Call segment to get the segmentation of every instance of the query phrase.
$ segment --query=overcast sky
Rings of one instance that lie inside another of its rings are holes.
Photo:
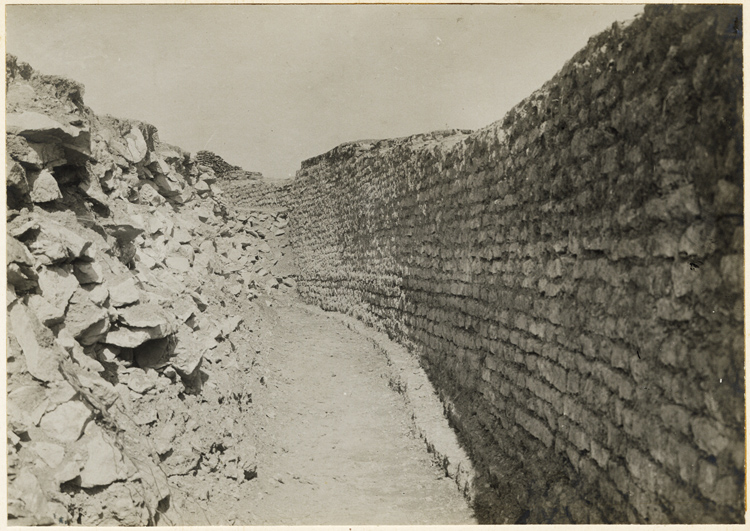
[[[397,137],[444,128],[480,128],[501,118],[512,107],[554,75],[591,36],[642,11],[642,5],[544,6],[486,6],[468,5],[296,6],[12,5],[6,7],[7,50],[42,73],[62,75],[84,83],[86,90],[84,101],[97,113],[144,120],[158,127],[161,139],[190,151],[210,149],[231,163],[276,179],[293,175],[302,161],[350,140]]]

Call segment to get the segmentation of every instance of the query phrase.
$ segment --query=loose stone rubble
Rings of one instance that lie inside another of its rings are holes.
[[[253,452],[219,425],[220,419],[194,419],[200,403],[236,393],[239,382],[216,382],[205,388],[211,366],[245,342],[243,318],[233,313],[227,301],[254,300],[272,290],[280,295],[295,286],[285,235],[286,213],[278,210],[230,212],[221,197],[214,171],[180,149],[160,141],[156,129],[147,123],[97,115],[82,104],[83,86],[67,79],[39,74],[12,56],[7,56],[7,255],[8,516],[10,525],[74,524],[93,525],[147,525],[180,520],[170,513],[170,501],[175,494],[171,478],[207,468],[242,482],[254,476]]]

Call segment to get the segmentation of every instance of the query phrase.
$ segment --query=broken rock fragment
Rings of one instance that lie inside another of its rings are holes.
[[[101,308],[92,302],[85,290],[79,288],[72,297],[69,305],[65,320],[65,329],[76,339],[83,345],[91,345],[103,339],[110,327],[109,315],[105,309]]]
[[[79,262],[75,264],[74,273],[81,285],[88,284],[101,284],[104,280],[104,275],[102,266],[97,262]]]
[[[207,196],[210,192],[210,187],[208,183],[207,183],[203,180],[199,180],[194,186],[195,191],[202,196]]]
[[[172,310],[180,323],[188,321],[191,317],[199,314],[199,310],[198,307],[190,295],[183,294],[172,303]]]
[[[198,218],[201,222],[207,222],[209,218],[213,217],[212,213],[208,211],[205,207],[198,207],[195,212]]]
[[[145,232],[145,224],[140,216],[130,215],[117,208],[111,208],[112,214],[110,218],[104,218],[101,222],[107,233],[115,237],[120,243],[132,241]]]
[[[221,324],[221,332],[224,337],[228,336],[230,333],[235,331],[243,319],[241,316],[230,316],[223,320]]]
[[[188,380],[192,379],[196,374],[200,367],[203,359],[203,350],[202,346],[196,338],[194,333],[191,328],[183,324],[179,326],[176,336],[176,344],[174,352],[174,356],[170,361],[171,364],[181,377]]]
[[[157,383],[157,374],[153,369],[145,371],[140,369],[133,369],[131,373],[128,375],[127,384],[131,390],[139,394],[144,394],[155,387]]]
[[[156,185],[149,181],[144,181],[139,184],[140,188],[139,193],[139,199],[142,204],[159,205],[163,204],[165,201],[164,197],[160,194]]]
[[[119,316],[121,321],[126,325],[131,327],[150,328],[158,328],[163,331],[164,335],[168,335],[172,330],[171,320],[166,312],[160,306],[150,303],[127,307],[119,310]]]
[[[29,151],[34,154],[31,158],[38,158],[38,163],[33,165],[40,169],[46,168],[49,169],[68,163],[66,156],[65,151],[60,144],[52,143],[40,143],[28,142]]]
[[[171,197],[172,201],[181,204],[187,203],[189,201],[193,198],[194,194],[191,188],[187,187],[182,189],[179,193]]]
[[[6,137],[6,154],[15,161],[22,163],[24,167],[31,169],[40,170],[46,166],[47,162],[40,157],[36,150],[32,148],[25,138],[14,134],[8,134]]]
[[[167,458],[164,463],[167,467],[169,476],[178,475],[186,475],[197,467],[200,459],[200,454],[191,447],[183,448],[185,447],[179,449]]]
[[[9,429],[20,433],[26,431],[37,423],[41,415],[34,411],[42,408],[46,409],[46,398],[44,390],[40,385],[26,385],[11,391],[8,395],[7,409],[9,425]]]
[[[119,309],[119,318],[122,324],[116,329],[112,330],[107,334],[105,342],[120,347],[135,348],[150,340],[163,338],[173,333],[174,328],[171,321],[166,314],[159,306],[152,304],[140,304]]]
[[[45,392],[47,398],[54,406],[71,401],[76,396],[76,391],[67,381],[61,380],[51,384]]]
[[[10,113],[6,115],[6,131],[23,137],[31,142],[46,143],[61,143],[65,146],[87,152],[90,142],[90,135],[87,130],[69,125],[64,125],[44,114],[28,111],[20,113]]]
[[[53,469],[57,468],[62,463],[65,453],[65,449],[59,445],[47,442],[35,442],[32,447],[35,452],[40,458],[48,466]]]
[[[157,503],[150,503],[147,509],[144,496],[148,498],[151,493],[146,489],[134,489],[133,485],[123,482],[115,482],[106,487],[104,491],[84,499],[81,512],[82,519],[80,523],[85,526],[145,526],[149,524],[149,508],[154,513],[157,507]]]
[[[84,172],[81,172],[81,179],[77,186],[87,194],[90,198],[103,205],[108,205],[108,199],[102,188],[102,187],[98,178],[93,172],[88,171]]]
[[[127,469],[122,454],[115,444],[106,438],[103,431],[97,426],[92,429],[93,435],[87,445],[88,458],[80,472],[81,482],[81,487],[86,488],[108,485],[118,480],[127,479]]]
[[[40,485],[36,476],[28,469],[23,469],[19,475],[8,488],[8,515],[18,518],[24,518],[23,522],[27,525],[49,525],[54,522],[46,496]]]
[[[30,290],[36,286],[38,274],[33,269],[35,261],[28,248],[22,243],[12,237],[8,237],[6,245],[7,275],[7,282],[22,291]]]
[[[63,226],[53,222],[46,221],[40,225],[41,232],[39,237],[34,243],[30,244],[30,248],[33,254],[49,257],[48,263],[55,263],[59,261],[65,261],[83,257],[88,259],[87,251],[93,243],[89,240],[83,238],[75,232]]]
[[[148,153],[148,146],[142,133],[139,128],[134,126],[128,134],[124,138],[127,143],[127,150],[124,154],[125,157],[132,162],[137,163],[142,161]]]
[[[88,355],[80,345],[76,344],[71,350],[71,354],[73,358],[78,364],[81,367],[92,374],[101,373],[105,371],[104,367],[96,359],[92,347],[90,347],[86,350],[92,354]]]
[[[134,277],[129,276],[109,286],[110,303],[113,307],[118,308],[137,303],[140,299],[139,291]]]
[[[171,167],[167,163],[162,157],[157,157],[155,161],[150,164],[149,166],[153,172],[162,174],[166,175],[171,171]]]
[[[107,408],[111,406],[117,399],[118,395],[113,385],[97,374],[89,372],[90,373],[79,373],[78,378],[81,385],[89,390],[96,399]]]
[[[14,161],[9,161],[6,165],[6,185],[9,195],[13,195],[15,201],[20,201],[29,193],[30,189],[25,170],[20,164]]]
[[[6,259],[8,263],[16,263],[28,266],[33,266],[35,262],[34,258],[26,246],[15,238],[12,237],[7,239],[6,254]]]
[[[118,328],[110,330],[105,338],[105,342],[117,346],[127,348],[135,348],[150,340],[159,338],[164,336],[160,330],[151,328],[131,328],[122,326]]]
[[[164,426],[159,432],[154,442],[155,448],[158,454],[162,455],[166,454],[173,449],[173,442],[176,436],[176,426],[171,422]]]
[[[173,235],[174,240],[181,244],[186,244],[190,243],[192,238],[190,234],[187,230],[180,228],[175,228]]]
[[[54,381],[62,378],[57,368],[59,363],[67,354],[61,346],[56,342],[52,331],[41,323],[34,314],[24,304],[16,303],[10,310],[10,321],[12,333],[23,351],[28,371],[33,377],[45,382]]]
[[[184,273],[190,270],[191,267],[190,262],[186,257],[179,255],[172,255],[165,258],[165,263],[168,268]]]
[[[84,462],[84,457],[77,453],[68,458],[61,468],[56,471],[55,476],[55,480],[59,485],[75,479],[80,475],[80,471]]]
[[[60,405],[52,411],[45,414],[40,423],[41,427],[47,435],[56,440],[62,442],[72,442],[78,440],[86,423],[91,417],[91,411],[81,402],[77,400],[72,400]]]
[[[84,286],[84,290],[86,290],[91,301],[95,304],[100,307],[104,306],[106,302],[109,297],[109,291],[105,284],[91,284]]]
[[[166,197],[172,197],[178,195],[183,190],[179,183],[174,180],[171,176],[167,176],[160,174],[155,178],[155,182],[158,187],[161,194]]]
[[[40,301],[35,308],[37,314],[42,322],[47,325],[55,324],[61,321],[65,314],[68,304],[78,287],[78,280],[73,274],[70,265],[61,267],[43,267],[39,272],[38,282],[41,293]]]

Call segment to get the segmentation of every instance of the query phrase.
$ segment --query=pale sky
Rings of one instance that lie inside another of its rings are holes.
[[[6,7],[7,50],[42,73],[62,75],[85,84],[84,102],[97,113],[142,120],[157,126],[161,139],[190,151],[209,149],[231,163],[274,179],[294,175],[302,160],[325,152],[344,142],[368,138],[390,138],[448,128],[476,129],[492,123],[554,75],[591,36],[642,11],[642,5],[502,5],[370,5],[366,6],[230,5],[13,5]]]

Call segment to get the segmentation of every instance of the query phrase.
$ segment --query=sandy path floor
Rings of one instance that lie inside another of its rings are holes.
[[[214,524],[260,525],[327,524],[475,524],[472,512],[452,481],[433,463],[424,443],[415,436],[413,425],[402,397],[389,387],[387,360],[369,342],[336,319],[306,310],[304,306],[290,300],[276,303],[267,313],[259,330],[264,369],[262,390],[254,393],[253,407],[246,417],[236,420],[256,432],[257,458],[257,478],[239,483],[220,478],[185,477],[181,487],[186,490],[202,489],[211,492],[204,511],[182,509],[187,523],[202,524],[200,511]]]

